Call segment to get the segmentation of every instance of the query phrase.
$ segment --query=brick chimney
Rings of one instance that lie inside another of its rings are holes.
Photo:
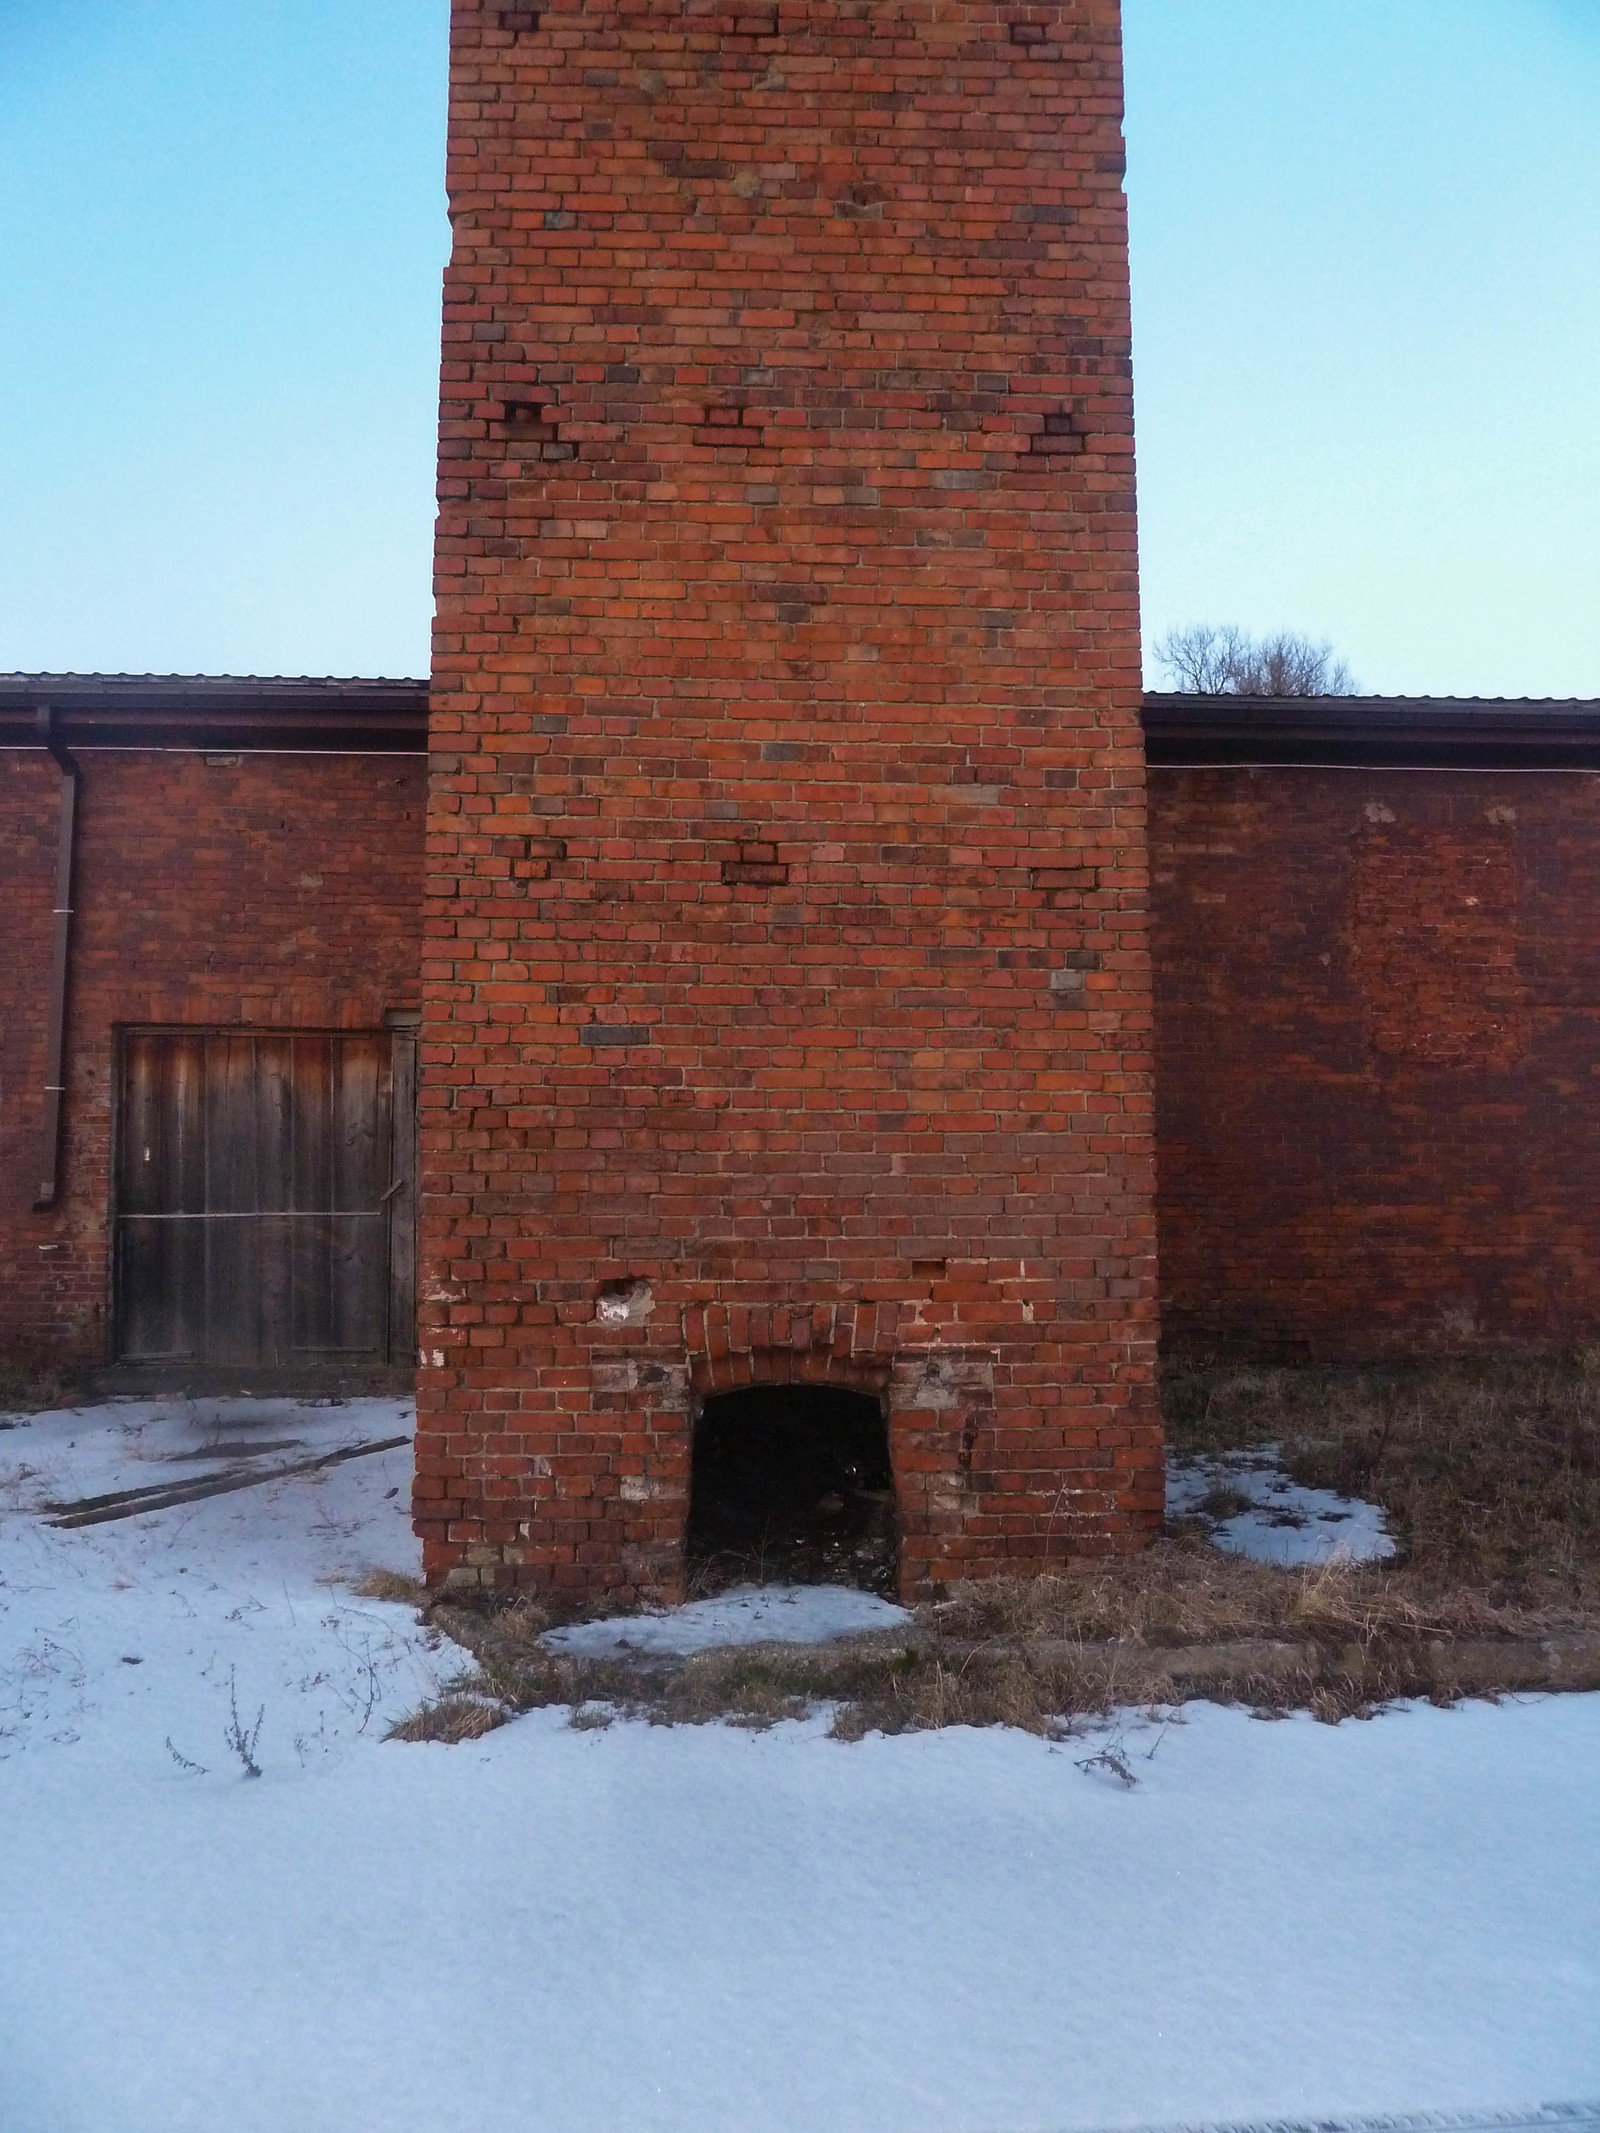
[[[802,1384],[870,1398],[884,1419],[902,1593],[1138,1544],[1159,1521],[1145,849],[1119,19],[1115,1],[609,0],[510,9],[455,0],[448,158],[454,249],[445,294],[423,1097],[422,1366],[416,1512],[434,1582],[681,1594],[696,1424],[707,1402],[738,1388]]]

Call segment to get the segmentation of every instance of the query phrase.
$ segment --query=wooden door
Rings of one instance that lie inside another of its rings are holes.
[[[194,1032],[130,1034],[123,1038],[116,1205],[116,1349],[120,1361],[172,1360],[261,1367],[386,1361],[409,1352],[409,1299],[395,1283],[393,1199],[410,1199],[409,1115],[397,1136],[391,1038],[388,1033]]]

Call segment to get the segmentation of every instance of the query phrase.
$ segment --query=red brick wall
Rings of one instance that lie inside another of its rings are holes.
[[[417,1006],[425,774],[420,758],[251,754],[217,765],[196,754],[83,751],[61,1202],[48,1215],[30,1212],[40,1182],[48,975],[60,774],[42,752],[0,752],[0,999],[0,1353],[96,1363],[106,1355],[113,1037],[117,1024],[160,1023],[373,1027],[387,1009]]]
[[[456,0],[449,170],[456,243],[446,287],[424,1082],[423,1370],[417,1508],[433,1578],[677,1589],[694,1398],[721,1385],[801,1374],[887,1394],[908,1587],[1138,1539],[1160,1515],[1159,1439],[1151,1404],[1153,1309],[1145,883],[1119,32],[1113,0],[735,6],[692,0],[508,10]]]
[[[74,1296],[73,1270],[55,1222],[29,1214],[43,1175],[41,1156],[59,775],[52,760],[42,752],[0,751],[0,1012],[0,1354],[48,1350],[64,1342],[81,1351],[87,1330],[84,1302]]]
[[[1588,775],[1415,771],[1163,769],[1150,773],[1163,1330],[1167,1352],[1324,1359],[1555,1349],[1600,1339],[1600,780]]]

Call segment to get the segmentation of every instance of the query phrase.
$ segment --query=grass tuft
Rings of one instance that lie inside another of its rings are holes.
[[[359,1598],[422,1607],[428,1602],[428,1592],[421,1580],[403,1573],[379,1569],[368,1573],[352,1588]]]
[[[385,1739],[409,1742],[429,1741],[456,1744],[481,1738],[506,1723],[511,1714],[503,1705],[474,1696],[452,1693],[423,1705],[415,1712],[391,1725],[386,1732]]]

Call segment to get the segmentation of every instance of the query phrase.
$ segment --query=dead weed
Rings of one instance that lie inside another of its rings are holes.
[[[422,1706],[416,1712],[388,1727],[385,1739],[411,1742],[428,1741],[456,1744],[481,1738],[505,1723],[512,1713],[502,1704],[477,1696],[461,1694],[448,1694]]]
[[[1600,1356],[1586,1349],[1571,1357],[1518,1361],[1464,1361],[1398,1369],[1267,1369],[1172,1367],[1163,1376],[1163,1409],[1169,1440],[1175,1449],[1211,1453],[1274,1441],[1293,1480],[1380,1503],[1404,1549],[1404,1570],[1438,1589],[1469,1587],[1493,1604],[1591,1607],[1600,1602]]]
[[[1161,1537],[1140,1555],[1069,1562],[1057,1572],[1030,1578],[973,1581],[919,1611],[944,1639],[1026,1642],[1054,1639],[1169,1647],[1264,1639],[1367,1645],[1390,1638],[1522,1636],[1556,1626],[1549,1616],[1491,1600],[1468,1586],[1431,1587],[1401,1571],[1339,1559],[1293,1569],[1226,1555],[1196,1534]]]
[[[58,1368],[47,1362],[15,1357],[0,1358],[0,1427],[10,1426],[12,1419],[70,1406],[81,1396],[81,1387],[73,1373]]]
[[[1172,1530],[1139,1556],[1071,1561],[1047,1575],[967,1583],[918,1608],[908,1629],[821,1645],[722,1648],[685,1658],[559,1655],[543,1645],[543,1633],[576,1611],[525,1598],[507,1606],[435,1601],[429,1619],[474,1656],[478,1671],[393,1731],[399,1739],[473,1739],[505,1715],[560,1704],[583,1730],[623,1713],[661,1723],[727,1722],[759,1728],[829,1706],[837,1738],[961,1725],[1005,1725],[1056,1738],[1118,1706],[1172,1707],[1191,1695],[1245,1704],[1264,1717],[1297,1708],[1326,1719],[1369,1714],[1398,1697],[1454,1698],[1543,1686],[1600,1687],[1600,1356],[1534,1363],[1455,1363],[1405,1371],[1171,1369],[1163,1389],[1170,1441],[1180,1450],[1213,1454],[1274,1441],[1295,1480],[1380,1502],[1404,1547],[1394,1562],[1283,1567],[1221,1554],[1196,1528]],[[398,1581],[372,1597],[401,1597]]]
[[[353,1588],[357,1598],[421,1607],[426,1604],[428,1597],[427,1589],[421,1580],[403,1573],[379,1569],[367,1573]]]
[[[830,1706],[832,1733],[842,1740],[959,1725],[1005,1725],[1055,1739],[1119,1706],[1168,1707],[1198,1695],[1267,1712],[1305,1708],[1324,1718],[1366,1714],[1401,1696],[1441,1700],[1533,1685],[1545,1663],[1532,1619],[1464,1595],[1428,1602],[1372,1569],[1342,1563],[1290,1570],[1226,1559],[1194,1540],[1161,1541],[1143,1557],[1070,1569],[1049,1578],[977,1581],[917,1610],[910,1628],[813,1646],[770,1645],[723,1648],[687,1656],[578,1656],[549,1651],[527,1610],[436,1605],[430,1619],[478,1661],[470,1690],[514,1713],[552,1706],[674,1724],[718,1721],[760,1728]],[[1474,1655],[1469,1671],[1456,1666],[1461,1651]]]

